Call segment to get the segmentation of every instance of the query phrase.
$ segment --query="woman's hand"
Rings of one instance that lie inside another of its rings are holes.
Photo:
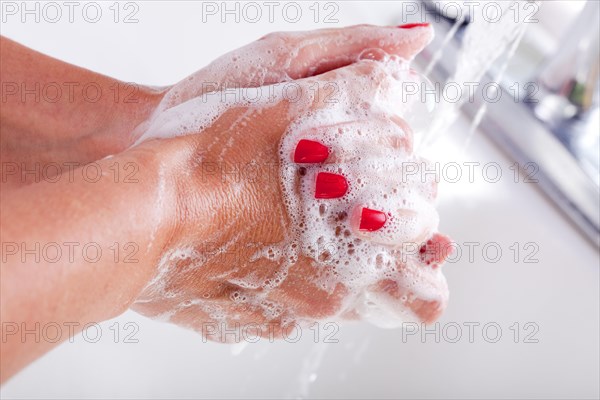
[[[273,86],[261,86],[251,93],[264,101],[248,105],[242,89],[229,94],[234,100],[218,104],[218,112],[209,125],[203,107],[211,107],[210,96],[221,96],[220,92],[202,92],[198,82],[218,82],[220,90],[231,83],[225,60],[238,59],[241,67],[250,70],[237,72],[244,85],[252,85],[258,75],[262,84],[313,75],[320,67],[298,71],[298,63],[276,62],[286,55],[295,57],[316,43],[313,36],[299,41],[294,35],[268,36],[270,52],[270,60],[247,49],[263,46],[261,41],[226,56],[207,67],[207,80],[199,71],[191,83],[181,82],[163,99],[162,112],[150,121],[142,138],[179,136],[151,143],[167,160],[178,160],[174,178],[178,195],[177,227],[159,264],[157,274],[132,306],[143,314],[193,328],[215,340],[225,340],[223,329],[247,325],[260,326],[260,335],[278,335],[293,323],[328,318],[366,318],[385,324],[392,318],[433,321],[446,306],[447,286],[438,266],[445,258],[448,240],[435,232],[438,219],[432,204],[436,194],[434,177],[403,179],[400,172],[406,162],[420,170],[426,165],[412,153],[412,131],[399,114],[405,111],[398,92],[402,83],[413,76],[402,61],[388,51],[410,58],[430,40],[431,30],[425,27],[412,31],[410,45],[355,51],[352,57],[333,54],[320,65],[342,67],[317,76]],[[308,163],[294,162],[293,151],[302,139],[328,145],[327,158]],[[333,173],[348,185],[347,193],[334,193],[337,188],[316,183],[319,172]],[[351,37],[366,26],[343,32],[329,31],[331,48]],[[274,68],[268,76],[257,72],[257,61],[248,64],[239,54],[251,54]],[[292,99],[282,95],[291,84],[301,95]],[[385,226],[378,226],[381,214],[364,212],[365,208],[385,214]],[[386,28],[389,38],[402,30]],[[316,190],[322,196],[334,198],[315,200]],[[275,44],[296,43],[288,48]]]
[[[258,40],[224,55],[171,87],[166,88],[160,93],[163,97],[153,116],[164,115],[165,111],[191,100],[205,95],[230,89],[254,88],[306,78],[349,65],[357,61],[361,57],[377,57],[382,52],[409,61],[432,40],[432,29],[427,26],[418,26],[411,28],[359,25],[344,28],[326,29],[302,32],[279,32],[269,34]],[[135,140],[164,136],[165,132],[147,132],[148,126],[153,122],[152,116],[134,131]],[[231,91],[226,92],[224,100],[231,99]]]

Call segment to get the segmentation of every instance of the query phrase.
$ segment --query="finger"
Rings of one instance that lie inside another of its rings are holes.
[[[433,29],[428,25],[419,26],[409,29],[363,25],[349,27],[299,32],[272,33],[259,40],[224,55],[174,87],[174,91],[168,96],[171,102],[180,103],[209,92],[221,90],[225,87],[257,87],[309,77],[348,65],[358,60],[363,52],[370,49],[379,49],[390,55],[394,55],[410,60],[430,42],[433,36]]]
[[[406,29],[395,27],[385,27],[366,25],[358,25],[345,28],[332,29],[303,32],[289,34],[285,41],[292,44],[291,52],[283,46],[280,47],[281,53],[274,54],[274,57],[283,58],[288,66],[284,68],[286,74],[292,79],[299,79],[316,75],[348,65],[358,60],[362,53],[370,49],[379,49],[390,55],[395,55],[410,60],[430,42],[433,36],[433,29],[427,25]],[[267,38],[267,40],[278,41],[283,40],[275,33],[273,39]]]
[[[419,261],[408,260],[407,264],[398,259],[397,264],[397,273],[390,278],[380,280],[368,289],[371,300],[389,316],[395,316],[401,319],[416,319],[427,324],[436,320],[447,306],[448,298],[448,287],[444,276],[438,268],[434,268]],[[368,314],[362,316],[368,318]]]
[[[373,299],[377,299],[378,306],[384,308],[391,314],[401,318],[411,319],[415,317],[420,321],[427,324],[434,322],[441,314],[447,306],[447,286],[441,286],[436,287],[432,285],[426,289],[432,292],[426,295],[420,291],[415,291],[395,280],[386,279],[377,283],[373,289]]]
[[[286,306],[286,311],[296,319],[300,319],[317,320],[335,316],[341,310],[345,298],[348,294],[347,288],[341,283],[337,283],[333,284],[329,287],[324,287],[318,284],[320,274],[325,273],[325,268],[317,266],[314,261],[307,257],[303,256],[299,258],[298,262],[289,269],[286,279],[277,287],[270,292],[269,297]],[[321,259],[328,256],[325,251],[318,256]]]
[[[430,42],[433,36],[433,30],[429,25],[407,29],[366,25],[358,25],[350,27],[299,32],[281,32],[269,34],[258,41],[223,56],[204,70],[205,75],[214,77],[216,82],[220,79],[222,84],[236,85],[240,87],[255,87],[309,77],[348,65],[358,60],[360,55],[367,49],[380,49],[390,55],[396,55],[409,61]]]

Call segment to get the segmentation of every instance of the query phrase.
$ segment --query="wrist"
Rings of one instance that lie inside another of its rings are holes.
[[[179,138],[147,141],[135,146],[122,154],[132,158],[144,181],[144,185],[150,186],[152,195],[146,201],[150,208],[148,212],[155,218],[155,230],[153,249],[159,252],[151,256],[158,262],[165,251],[179,243],[179,237],[184,223],[181,210],[188,208],[187,202],[183,193],[189,188],[184,181],[190,177],[187,168],[191,159],[189,148],[185,142]]]

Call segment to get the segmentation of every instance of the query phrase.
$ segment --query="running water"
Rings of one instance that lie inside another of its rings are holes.
[[[318,342],[313,345],[312,349],[303,357],[301,369],[298,374],[296,383],[294,387],[295,393],[288,394],[287,398],[307,398],[309,395],[311,386],[317,380],[318,376],[317,372],[321,366],[326,352],[329,348],[329,343]]]
[[[502,9],[501,17],[497,21],[490,18],[483,18],[481,14],[473,16],[473,22],[467,27],[462,40],[462,45],[457,55],[457,61],[455,71],[444,84],[459,85],[461,95],[458,100],[448,101],[441,96],[439,106],[433,115],[433,119],[429,128],[418,145],[424,147],[432,144],[456,119],[459,114],[460,109],[469,98],[469,86],[480,82],[482,78],[491,68],[498,59],[504,56],[504,60],[493,77],[493,82],[500,83],[505,71],[521,40],[527,26],[522,19],[516,18],[513,10],[517,9],[522,10],[526,0],[513,0],[495,4]],[[449,32],[427,68],[426,73],[431,72],[439,60],[443,56],[444,46],[458,30],[460,19]],[[486,110],[486,104],[482,104],[471,124],[469,139],[474,133]],[[490,1],[485,1],[476,10],[483,9],[485,4]]]

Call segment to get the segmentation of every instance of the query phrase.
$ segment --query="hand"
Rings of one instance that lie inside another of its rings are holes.
[[[271,33],[256,41],[224,55],[200,70],[161,92],[162,100],[154,112],[154,118],[150,118],[139,126],[134,132],[135,140],[143,135],[142,140],[167,136],[164,131],[147,132],[151,124],[157,125],[154,119],[160,116],[164,118],[164,112],[192,99],[228,88],[254,88],[286,82],[313,76],[351,64],[361,57],[377,57],[381,52],[399,57],[408,61],[424,47],[428,44],[432,37],[432,30],[428,27],[418,26],[411,29],[404,29],[400,27],[383,27],[367,25],[359,25],[340,29],[326,29],[302,32],[287,32]]]
[[[423,26],[407,34],[396,28],[359,27],[326,32],[321,40],[316,33],[274,35],[225,56],[193,76],[194,84],[180,83],[164,99],[159,113],[148,123],[141,139],[176,136],[166,140],[146,142],[140,145],[174,168],[169,168],[169,181],[178,187],[176,225],[158,267],[158,273],[131,307],[145,315],[162,318],[206,333],[206,323],[211,324],[212,340],[226,340],[212,331],[243,324],[271,325],[259,333],[278,335],[293,323],[328,318],[367,318],[385,323],[393,317],[431,322],[445,308],[448,288],[438,266],[446,256],[448,240],[435,232],[438,220],[432,204],[436,194],[435,179],[402,179],[399,172],[407,161],[422,168],[424,161],[412,154],[412,130],[400,116],[403,106],[398,97],[399,84],[412,76],[398,56],[409,59],[430,40],[431,30]],[[239,99],[219,108],[213,122],[206,124],[207,93],[196,82],[218,82],[219,87],[233,83],[229,61],[238,58],[240,66],[238,86],[276,83],[298,77],[293,83],[302,95],[293,101],[281,95],[286,85],[257,88],[266,100],[252,106]],[[366,44],[334,54],[309,68],[309,61],[290,63],[290,57],[311,56],[315,47],[331,50],[351,39],[365,41],[360,32],[378,31],[377,50],[366,51]],[[327,158],[310,163],[294,163],[292,153],[302,139],[328,146]],[[320,171],[333,173],[348,191],[335,193],[335,187],[314,184]],[[257,67],[258,60],[274,69],[268,73]],[[338,68],[310,78],[302,78],[330,68]],[[263,57],[252,50],[273,49]],[[242,54],[255,54],[254,63],[243,58]],[[315,189],[323,196],[335,198],[315,199]]]

